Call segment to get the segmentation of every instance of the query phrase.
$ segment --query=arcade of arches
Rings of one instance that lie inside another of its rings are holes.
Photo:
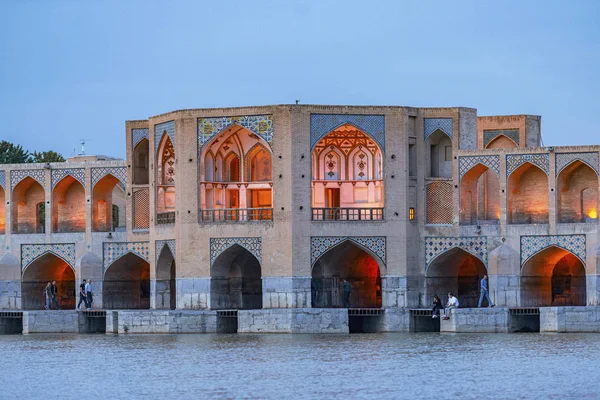
[[[497,223],[500,218],[500,198],[499,179],[495,172],[490,170],[482,164],[478,164],[472,168],[462,177],[460,185],[460,223],[467,225],[481,225],[489,223]]]
[[[45,305],[45,300],[43,296],[43,291],[47,283],[55,280],[58,291],[58,299],[59,307],[63,309],[74,309],[76,298],[75,275],[72,267],[59,257],[51,253],[46,253],[35,260],[24,269],[21,286],[22,304],[22,309],[43,309]]]
[[[315,263],[312,270],[311,292],[312,298],[312,306],[316,308],[326,308],[345,307],[343,295],[343,280],[347,280],[352,288],[349,304],[351,308],[382,308],[382,297],[380,267],[376,259],[370,254],[352,241],[346,241],[331,249],[321,256]]]
[[[150,267],[149,263],[133,253],[127,253],[112,264],[108,268],[105,272],[102,286],[103,300],[103,307],[109,309],[150,309]]]
[[[155,292],[155,308],[160,309],[176,309],[176,266],[174,257],[169,247],[165,245],[163,248],[157,261],[156,271]]]
[[[203,221],[222,220],[272,219],[272,154],[269,145],[262,138],[250,131],[237,125],[233,125],[216,136],[203,148],[200,159],[200,199],[202,212],[201,216]]]
[[[477,307],[480,291],[479,289],[480,281],[487,272],[486,267],[480,259],[469,253],[459,248],[453,248],[444,253],[439,256],[428,266],[426,274],[426,299],[425,303],[428,305],[433,296],[437,294],[444,304],[448,293],[451,292],[458,298],[460,307]],[[487,306],[487,303],[482,304]]]
[[[378,144],[367,135],[350,124],[345,124],[325,135],[315,146],[312,152],[312,196],[313,218],[318,220],[329,219],[383,219],[384,195],[383,166],[383,154]]]
[[[261,268],[259,260],[251,253],[246,249],[236,244],[227,249],[216,258],[211,268],[211,309],[258,309],[262,308],[262,289]]]
[[[521,272],[521,305],[533,307],[548,306],[586,306],[586,278],[584,266],[580,259],[568,251],[558,247],[551,246],[530,258],[523,266]]]

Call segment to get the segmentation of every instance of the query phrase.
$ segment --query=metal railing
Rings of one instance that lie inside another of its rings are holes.
[[[336,207],[332,208],[312,208],[312,221],[366,221],[383,220],[384,218],[383,208],[343,208]]]
[[[174,224],[175,222],[175,212],[173,211],[171,212],[167,212],[157,213],[157,218],[156,220],[157,224],[161,225],[166,224]]]
[[[273,220],[273,208],[225,208],[221,209],[212,209],[200,210],[199,217],[200,222],[237,222],[260,221],[269,221]]]

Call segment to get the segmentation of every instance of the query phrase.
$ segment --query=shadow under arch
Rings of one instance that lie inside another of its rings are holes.
[[[460,223],[467,225],[479,225],[479,221],[487,222],[500,220],[500,198],[499,177],[497,173],[488,166],[482,163],[477,164],[464,173],[460,180]]]
[[[169,246],[165,243],[162,248],[157,259],[156,267],[154,297],[155,295],[155,308],[160,309],[176,309],[176,265],[175,258]]]
[[[103,304],[104,308],[111,309],[149,309],[150,305],[150,266],[148,262],[139,256],[131,252],[128,252],[120,257],[107,267],[104,273],[102,286]]]
[[[22,272],[21,290],[22,296],[22,309],[43,309],[45,305],[44,290],[47,282],[56,281],[57,291],[57,296],[59,307],[63,309],[74,309],[76,298],[75,272],[72,266],[61,257],[52,252],[45,252],[27,265]]]

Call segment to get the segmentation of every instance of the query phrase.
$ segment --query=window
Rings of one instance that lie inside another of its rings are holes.
[[[415,211],[414,207],[410,207],[409,210],[409,220],[412,221],[415,219]]]
[[[445,161],[452,161],[452,146],[445,146]]]

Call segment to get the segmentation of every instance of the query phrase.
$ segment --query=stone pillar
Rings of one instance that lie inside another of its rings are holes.
[[[6,253],[0,260],[0,309],[21,309],[21,267],[17,258],[10,253]]]
[[[203,278],[177,278],[176,282],[177,304],[177,309],[205,309],[210,308],[210,283],[211,279],[207,277]]]
[[[509,246],[507,244],[503,244],[489,253],[488,260],[488,266],[489,290],[491,299],[497,306],[504,307],[517,307],[520,303],[520,265],[519,254]]]
[[[263,308],[311,308],[311,277],[270,277],[266,276],[262,278],[262,288]]]
[[[405,276],[397,276],[389,275],[381,278],[382,302],[382,308],[404,307],[408,307],[407,290],[407,280]]]

